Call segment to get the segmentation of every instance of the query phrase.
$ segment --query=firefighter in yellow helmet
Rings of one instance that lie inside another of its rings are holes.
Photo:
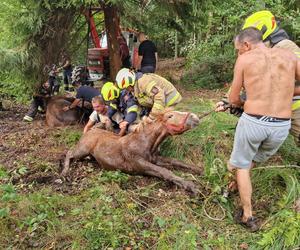
[[[104,100],[109,103],[108,116],[114,125],[116,129],[120,129],[118,134],[121,136],[125,135],[127,131],[132,132],[135,127],[134,125],[138,122],[137,117],[138,107],[137,102],[133,95],[129,92],[125,90],[120,91],[120,90],[115,84],[111,82],[106,82],[103,86],[101,90],[101,94]]]
[[[134,93],[134,95],[137,99],[139,104],[143,107],[149,108],[150,112],[149,117],[152,118],[151,113],[159,113],[163,111],[166,107],[170,107],[174,106],[179,103],[182,99],[181,95],[177,90],[172,84],[172,83],[157,74],[149,73],[144,74],[140,72],[136,73],[124,68],[119,71],[116,77],[117,86],[121,89],[126,89]]]
[[[263,34],[263,39],[266,45],[270,47],[282,48],[287,49],[294,53],[300,61],[300,49],[293,41],[289,40],[289,36],[287,34],[284,30],[279,28],[274,16],[270,11],[264,10],[255,13],[251,15],[246,19],[242,29],[249,27],[255,27],[260,30]],[[300,146],[300,82],[296,83],[295,94],[293,100],[292,111],[292,120],[291,133],[295,138],[297,145]]]

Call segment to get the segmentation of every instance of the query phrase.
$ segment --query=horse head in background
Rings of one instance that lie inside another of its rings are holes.
[[[63,110],[63,107],[68,106],[75,100],[75,98],[62,96],[53,96],[47,100],[46,119],[46,124],[50,127],[55,127],[73,125],[79,123],[84,123],[88,121],[89,114],[92,112],[92,109],[86,105],[85,104],[83,108],[77,107],[73,109],[66,111]]]

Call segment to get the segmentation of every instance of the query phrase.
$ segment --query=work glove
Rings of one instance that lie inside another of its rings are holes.
[[[230,106],[229,102],[225,101],[227,100],[221,100],[223,101],[218,101],[220,102],[216,103],[215,107],[215,111],[218,112],[223,112],[227,110],[227,109],[231,107]]]
[[[228,109],[230,109],[230,114],[232,114],[238,117],[240,117],[244,111],[244,109],[240,107],[232,107],[232,106]]]
[[[244,111],[243,108],[239,107],[235,107],[230,104],[230,103],[225,100],[223,100],[221,101],[216,104],[215,111],[218,112],[223,112],[227,110],[228,109],[230,110],[230,114],[232,114],[238,117],[240,117]]]

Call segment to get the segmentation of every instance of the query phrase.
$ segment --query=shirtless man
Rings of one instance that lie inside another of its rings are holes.
[[[252,231],[258,230],[257,220],[252,215],[252,207],[251,203],[252,189],[250,174],[250,170],[253,166],[255,162],[261,162],[266,160],[276,152],[289,134],[290,124],[292,99],[295,87],[295,78],[300,80],[300,63],[293,53],[283,49],[275,48],[270,49],[266,47],[262,41],[262,35],[260,31],[253,27],[242,30],[235,40],[235,47],[239,53],[234,70],[234,76],[229,96],[229,100],[230,104],[238,107],[244,107],[244,112],[239,120],[235,135],[233,150],[228,165],[229,171],[236,170],[236,176],[242,207],[241,213],[237,217],[240,223],[246,226]],[[244,88],[248,97],[245,102],[241,101],[240,96],[240,91]],[[222,109],[222,107],[218,107],[217,110]]]

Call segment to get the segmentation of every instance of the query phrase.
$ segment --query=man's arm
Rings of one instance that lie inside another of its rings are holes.
[[[62,109],[65,111],[67,111],[74,108],[80,103],[80,99],[78,99],[76,98],[72,103],[71,105],[67,106],[66,106]]]
[[[71,63],[69,59],[67,59],[65,63],[61,68],[63,68],[63,69],[69,66]]]
[[[244,103],[241,101],[240,96],[240,91],[242,90],[244,78],[243,80],[243,57],[241,56],[239,56],[236,61],[234,69],[234,75],[230,91],[229,96],[229,103],[239,107],[243,106]]]
[[[126,111],[125,110],[126,114],[124,119],[120,124],[119,122],[120,131],[119,135],[121,136],[125,135],[128,128],[136,119],[138,115],[137,113],[138,111],[138,107],[137,102],[134,97],[129,97],[129,98],[126,102],[127,106]]]
[[[83,134],[84,134],[92,128],[95,123],[95,122],[90,119],[89,120],[85,127],[84,126]]]
[[[137,69],[141,69],[141,64],[143,57],[144,56],[138,56],[138,58]]]
[[[150,116],[151,114],[152,113],[158,113],[162,112],[165,108],[165,99],[166,97],[164,92],[163,89],[160,88],[156,86],[155,86],[151,89],[150,94],[150,96],[153,100],[153,106],[151,110]]]

